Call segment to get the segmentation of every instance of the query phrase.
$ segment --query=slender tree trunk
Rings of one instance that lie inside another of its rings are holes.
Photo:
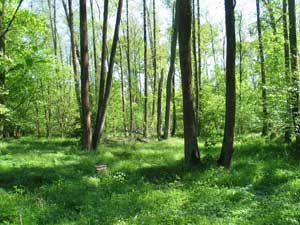
[[[234,148],[233,149],[234,139],[235,117],[236,102],[235,75],[236,44],[235,27],[234,0],[225,0],[225,14],[227,43],[226,64],[226,109],[225,124],[223,144],[220,157],[218,161],[218,165],[226,167],[230,167]]]
[[[184,132],[185,163],[190,166],[200,163],[200,153],[198,148],[196,128],[195,119],[195,113],[193,103],[192,76],[192,70],[191,47],[191,39],[192,17],[192,9],[191,0],[178,0],[178,8],[179,12],[178,17],[179,47],[180,55],[180,65],[181,69],[183,102]]]
[[[243,21],[242,13],[240,14],[239,23],[239,33],[238,31],[239,39],[239,102],[240,114],[242,111],[242,90],[243,72],[243,48],[242,31],[242,19]],[[243,132],[243,122],[241,118],[239,125],[239,133],[242,134]]]
[[[127,136],[127,132],[126,113],[126,108],[125,91],[124,75],[123,62],[123,51],[121,46],[119,47],[120,53],[120,66],[121,84],[121,88],[122,104],[123,119],[124,133],[125,137]]]
[[[288,29],[287,14],[288,16],[287,7],[287,0],[283,0],[283,13],[282,20],[283,24],[284,40],[284,48],[285,68],[285,75],[287,87],[290,87],[291,84],[290,79],[290,63],[289,44],[289,34]],[[291,127],[292,121],[291,123],[292,115],[290,104],[290,93],[288,89],[287,90],[287,113],[286,118],[285,137],[285,142],[290,144],[291,140],[291,135],[292,131]]]
[[[92,21],[92,34],[93,52],[94,65],[95,75],[95,95],[96,97],[99,92],[99,76],[98,72],[99,68],[98,63],[98,58],[96,40],[95,23],[94,9],[93,2],[95,0],[90,0],[91,17]]]
[[[290,45],[291,64],[292,80],[292,90],[291,95],[292,105],[292,109],[293,121],[295,130],[296,138],[296,142],[297,150],[299,150],[300,142],[300,136],[299,105],[299,85],[298,64],[298,59],[297,42],[296,23],[296,19],[295,0],[288,0],[289,20]]]
[[[89,69],[88,40],[87,17],[87,7],[86,0],[80,0],[80,41],[81,63],[81,92],[82,106],[83,124],[82,143],[82,147],[87,150],[91,149],[92,136],[91,123],[90,101],[89,94]]]
[[[75,37],[74,26],[73,4],[73,0],[68,0],[68,10],[65,1],[63,1],[63,4],[68,23],[68,25],[70,33],[71,51],[72,57],[72,63],[74,76],[75,92],[77,102],[79,110],[80,120],[82,124],[82,117],[81,100],[80,91],[81,93],[80,87],[80,83],[79,66],[78,61],[79,63],[78,55],[78,51]]]
[[[3,107],[5,103],[4,94],[1,92],[4,92],[5,88],[5,84],[6,74],[5,70],[2,68],[0,71],[0,105],[3,105]],[[0,10],[0,33],[2,34],[4,31],[4,21],[6,4],[6,0],[2,0],[2,2]],[[5,34],[0,36],[0,58],[6,57],[5,56]],[[2,138],[4,134],[4,116],[0,114],[0,138]]]
[[[195,0],[193,0],[192,3],[192,10],[193,8],[192,14],[193,26],[192,31],[193,49],[194,67],[194,77],[195,95],[195,114],[196,128],[197,136],[199,136],[199,123],[198,125],[199,117],[199,84],[198,77],[199,79],[198,70],[198,66],[197,49],[196,30],[196,20]]]
[[[262,88],[262,100],[263,116],[263,120],[262,135],[265,136],[268,134],[268,120],[267,101],[267,94],[266,83],[265,64],[264,49],[262,35],[261,27],[260,10],[260,0],[256,0],[257,20],[257,25],[259,44],[260,60],[261,68]]]
[[[198,28],[197,32],[198,48],[198,90],[198,112],[198,136],[200,136],[201,130],[201,107],[202,89],[202,65],[201,46],[201,31],[200,6],[200,0],[197,0],[197,24]]]
[[[122,8],[123,4],[123,0],[119,0],[116,20],[114,33],[111,51],[107,76],[105,87],[104,96],[104,98],[100,106],[100,103],[98,107],[98,108],[96,124],[93,139],[93,149],[96,149],[103,132],[104,124],[106,116],[107,110],[111,89],[113,78],[113,74],[115,59],[116,52],[119,38],[119,30],[121,19]]]
[[[167,80],[166,97],[166,105],[165,116],[164,135],[164,139],[168,139],[169,137],[170,123],[170,117],[172,93],[172,81],[174,76],[175,70],[176,52],[178,33],[178,29],[177,22],[178,14],[176,8],[176,2],[174,2],[173,17],[173,30],[171,40],[171,51],[170,62]]]
[[[144,29],[144,113],[143,130],[143,134],[144,138],[147,138],[148,134],[148,129],[147,125],[148,115],[148,70],[147,65],[148,67],[147,58],[147,17],[146,19],[147,15],[146,16],[147,9],[146,0],[143,0],[143,11]]]
[[[172,102],[173,108],[172,125],[171,136],[174,137],[176,135],[177,123],[176,106],[176,99],[175,82],[175,73],[173,76],[172,93]]]
[[[107,39],[108,19],[108,9],[109,1],[107,0],[104,1],[103,21],[103,25],[102,42],[102,49],[101,64],[100,83],[99,91],[98,104],[98,112],[104,100],[105,90],[105,85],[107,73],[106,63],[107,57],[108,59],[107,54],[108,50],[107,49]]]
[[[152,113],[152,117],[154,116],[155,112],[155,101],[157,80],[157,38],[156,21],[156,0],[153,0],[153,68],[154,72],[153,76],[154,80],[153,89],[153,96]]]
[[[161,139],[162,135],[162,103],[162,93],[163,89],[164,73],[163,69],[162,68],[161,75],[159,82],[158,92],[157,109],[157,136],[159,140]]]
[[[129,17],[129,4],[128,0],[126,0],[126,30],[127,48],[127,61],[128,77],[129,95],[130,114],[130,128],[129,133],[131,137],[133,130],[133,103],[132,84],[132,80],[131,65],[131,61],[130,40],[130,36]]]

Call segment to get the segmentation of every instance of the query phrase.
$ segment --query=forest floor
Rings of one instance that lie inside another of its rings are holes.
[[[259,138],[245,138],[242,145],[237,144],[232,168],[228,170],[216,167],[215,162],[220,150],[220,146],[207,147],[201,146],[204,164],[199,168],[188,169],[183,166],[183,141],[179,139],[172,139],[160,142],[154,141],[148,144],[122,141],[108,143],[101,145],[96,153],[86,153],[79,150],[77,140],[69,139],[53,139],[49,141],[45,139],[23,138],[19,140],[10,140],[0,143],[0,224],[20,224],[24,225],[43,224],[102,224],[126,224],[130,225],[139,224],[153,225],[162,224],[294,224],[300,224],[300,159],[295,159],[295,153],[291,152],[287,146],[267,142]],[[97,173],[94,166],[101,164],[108,165],[108,170],[104,173]]]

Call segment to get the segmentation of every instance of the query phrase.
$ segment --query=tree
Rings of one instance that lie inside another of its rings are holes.
[[[181,74],[182,84],[183,106],[184,137],[184,141],[185,163],[190,166],[200,163],[200,153],[198,148],[196,128],[195,119],[195,113],[193,104],[192,75],[191,45],[191,39],[192,17],[192,9],[191,0],[178,0],[178,21],[179,43],[180,60]]]
[[[266,78],[265,65],[264,48],[262,34],[261,27],[260,8],[260,0],[256,0],[257,20],[258,42],[259,40],[259,50],[260,62],[261,70],[262,90],[262,102],[263,116],[263,120],[262,135],[265,136],[268,134],[268,118],[267,101],[267,97]]]
[[[87,150],[90,150],[92,146],[92,141],[91,118],[90,106],[89,89],[89,64],[88,41],[87,18],[87,9],[86,0],[80,0],[80,41],[81,63],[81,90],[82,108],[83,122],[82,143],[82,147]]]
[[[298,64],[298,57],[297,42],[296,21],[295,4],[295,0],[288,0],[289,20],[290,45],[291,64],[292,80],[292,92],[291,90],[292,110],[293,120],[296,137],[296,145],[299,150],[300,142],[300,131],[299,110],[299,85]]]
[[[170,127],[170,118],[172,91],[172,82],[174,75],[175,71],[176,51],[178,35],[178,25],[177,27],[178,21],[178,10],[176,10],[176,2],[174,2],[173,11],[173,24],[171,42],[171,49],[170,62],[167,80],[166,95],[166,105],[165,116],[164,135],[164,139],[168,139],[169,135]]]
[[[236,48],[235,23],[234,7],[235,8],[234,0],[225,0],[225,8],[226,34],[227,40],[226,63],[226,110],[225,123],[223,143],[220,157],[218,161],[218,165],[226,167],[230,167],[233,153],[234,136],[235,120],[236,100],[235,77],[235,70]]]
[[[105,84],[104,97],[102,101],[101,101],[99,97],[99,102],[97,114],[95,130],[94,129],[93,143],[93,147],[94,151],[97,148],[99,141],[103,132],[104,124],[106,116],[107,110],[111,89],[113,78],[113,74],[115,59],[117,47],[119,39],[119,29],[121,21],[121,17],[123,4],[123,0],[119,0],[118,4],[116,20],[113,39],[112,45],[109,62],[109,66],[107,76],[106,82]]]
[[[147,58],[147,14],[146,16],[147,9],[146,0],[143,0],[143,16],[144,26],[143,24],[144,30],[144,113],[143,130],[143,134],[144,138],[146,138],[148,134],[147,132],[148,127],[147,126],[148,108],[148,70],[147,65],[148,67]]]
[[[161,75],[159,81],[158,91],[157,108],[157,136],[159,140],[161,139],[162,135],[162,129],[161,125],[162,123],[162,93],[163,89],[164,73],[163,68],[161,71]]]

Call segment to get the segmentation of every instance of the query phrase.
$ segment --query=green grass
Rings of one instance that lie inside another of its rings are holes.
[[[49,141],[42,139],[23,138],[19,140],[11,140],[0,144],[0,224],[104,224],[144,224],[148,225],[167,224],[300,224],[300,160],[295,158],[296,154],[292,152],[284,145],[269,143],[258,138],[245,138],[242,146],[237,145],[232,169],[228,170],[216,167],[215,163],[221,147],[217,146],[207,148],[201,147],[204,164],[199,168],[188,169],[183,166],[182,158],[183,154],[183,142],[179,139],[172,139],[168,141],[158,142],[154,141],[148,144],[121,141],[113,143],[101,145],[97,153],[86,153],[79,150],[76,140],[68,139],[54,139]],[[98,174],[95,170],[96,164],[108,164],[108,169],[107,173]]]

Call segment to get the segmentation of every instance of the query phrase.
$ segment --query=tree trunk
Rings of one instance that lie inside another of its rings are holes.
[[[226,167],[230,167],[233,153],[234,136],[235,120],[236,97],[235,80],[235,70],[236,48],[235,25],[234,0],[225,0],[225,14],[227,43],[226,62],[226,107],[225,126],[224,133],[223,144],[220,157],[218,161],[218,165]]]
[[[176,8],[176,2],[174,2],[173,11],[173,30],[171,40],[171,51],[170,62],[167,80],[166,95],[166,107],[165,116],[164,135],[164,139],[168,139],[169,137],[170,123],[170,117],[172,93],[172,81],[174,76],[175,70],[176,52],[178,33],[178,29],[177,22],[178,14]]]
[[[299,150],[300,142],[300,136],[299,105],[299,86],[298,65],[298,59],[297,42],[296,23],[295,0],[288,0],[289,19],[290,29],[289,31],[290,35],[289,34],[290,40],[290,49],[291,61],[292,83],[291,99],[292,101],[292,109],[293,121],[295,130],[296,138],[296,145],[298,149],[296,150]]]
[[[197,0],[197,22],[198,30],[197,34],[198,40],[198,78],[198,116],[198,122],[197,120],[198,126],[198,136],[200,136],[201,130],[201,106],[202,88],[202,65],[201,46],[201,30],[200,11],[200,0]]]
[[[94,71],[95,77],[95,95],[96,97],[99,92],[99,80],[98,67],[99,69],[98,62],[98,58],[96,42],[95,22],[94,12],[93,1],[95,0],[90,0],[91,20],[92,18],[92,35],[93,51],[94,67],[95,73]]]
[[[116,22],[115,27],[112,45],[109,63],[109,67],[107,75],[106,83],[105,85],[104,98],[101,104],[98,105],[98,109],[96,123],[93,139],[93,149],[96,149],[103,132],[104,124],[106,116],[108,103],[113,79],[113,72],[117,47],[118,42],[119,38],[119,30],[121,19],[122,8],[123,4],[123,0],[119,0],[117,12]]]
[[[196,128],[197,136],[199,136],[199,123],[198,125],[199,117],[199,84],[198,77],[199,79],[198,70],[198,66],[197,49],[196,30],[196,25],[195,0],[193,0],[192,2],[192,6],[193,12],[192,10],[193,17],[192,15],[193,24],[192,33],[193,45],[193,49],[194,67],[194,77],[195,95],[195,116]]]
[[[2,68],[0,72],[0,105],[4,105],[5,104],[4,95],[2,92],[3,91],[4,93],[5,88],[5,84],[6,74],[5,70]],[[2,0],[2,2],[0,10],[0,33],[2,34],[4,30],[4,20],[5,14],[6,0]],[[5,57],[5,35],[1,35],[0,40],[0,56],[1,58]],[[2,138],[4,134],[4,115],[1,115],[0,113],[0,138]]]
[[[77,50],[77,46],[75,37],[74,26],[73,4],[73,0],[68,0],[68,10],[65,1],[63,1],[63,4],[67,20],[70,33],[71,50],[72,58],[72,62],[74,77],[75,90],[76,98],[79,110],[80,120],[82,124],[82,115],[80,89],[80,83],[79,66],[78,62],[79,62]]]
[[[147,10],[146,0],[143,0],[143,11],[144,29],[144,113],[143,130],[143,134],[144,138],[147,138],[148,132],[147,122],[148,112],[148,70],[147,65],[148,67],[147,60],[147,23],[146,14]]]
[[[157,109],[157,136],[159,140],[161,139],[162,135],[162,103],[162,93],[163,89],[164,73],[163,69],[162,68],[161,75],[159,82],[158,92]]]
[[[178,0],[178,21],[179,41],[180,61],[182,84],[183,103],[184,135],[185,163],[189,166],[197,164],[200,162],[200,153],[198,147],[196,130],[195,119],[195,113],[193,104],[192,75],[191,43],[191,35],[192,15],[191,0]]]
[[[287,7],[287,0],[283,0],[282,4],[283,6],[283,13],[282,20],[283,24],[284,42],[284,50],[285,68],[285,72],[286,84],[289,88],[291,84],[290,79],[290,63],[289,44],[289,34],[288,29],[287,14],[288,16]],[[290,106],[290,93],[288,89],[287,90],[287,113],[286,117],[285,136],[285,142],[290,144],[291,140],[291,135],[292,131],[291,127],[292,121],[291,123],[292,115],[292,114]]]
[[[131,57],[130,46],[130,36],[129,17],[129,5],[128,0],[126,0],[126,30],[127,48],[127,61],[128,77],[129,95],[130,113],[130,128],[129,133],[131,137],[133,130],[133,102],[132,85],[132,79],[131,66],[131,62],[130,55]]]
[[[263,120],[262,135],[265,136],[268,134],[268,120],[267,101],[267,94],[266,83],[265,64],[264,49],[262,35],[261,27],[260,10],[260,6],[259,1],[261,0],[256,0],[257,20],[257,25],[259,44],[260,60],[261,68],[262,88],[262,100],[263,116]]]
[[[125,91],[124,75],[123,62],[123,51],[121,46],[119,47],[120,53],[120,64],[121,86],[121,90],[122,104],[123,120],[124,132],[125,138],[127,135],[127,131],[126,114],[126,108]]]
[[[176,133],[177,126],[177,122],[176,107],[176,99],[175,82],[175,74],[173,75],[172,92],[172,102],[173,108],[172,125],[171,136],[174,137],[175,137]]]
[[[154,72],[153,77],[154,78],[153,85],[153,96],[152,113],[152,117],[154,116],[155,112],[155,98],[156,94],[157,72],[157,36],[156,31],[157,33],[156,26],[156,0],[153,0],[153,68]]]
[[[82,145],[83,149],[90,150],[91,148],[92,135],[91,124],[90,100],[89,93],[89,65],[88,44],[88,40],[87,17],[87,9],[86,0],[80,0],[80,41],[81,63],[81,90],[82,108],[83,122]]]

